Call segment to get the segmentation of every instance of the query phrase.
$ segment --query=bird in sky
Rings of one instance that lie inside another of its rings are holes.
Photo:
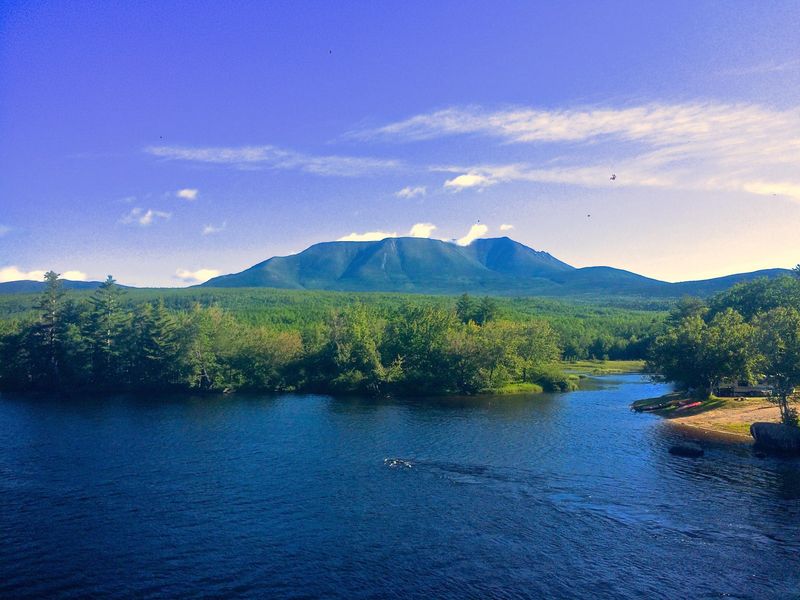
[[[612,174],[610,178],[611,182],[612,181],[616,180],[617,177],[616,174]]]

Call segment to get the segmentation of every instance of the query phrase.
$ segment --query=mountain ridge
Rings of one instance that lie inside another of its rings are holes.
[[[503,295],[536,295],[553,296],[586,295],[653,295],[658,296],[709,295],[727,288],[735,283],[762,277],[775,277],[792,273],[787,269],[768,269],[703,280],[669,283],[610,266],[574,267],[543,251],[535,250],[506,236],[497,238],[480,238],[465,246],[428,238],[403,237],[361,242],[320,242],[294,255],[272,257],[240,272],[216,277],[194,287],[274,287],[288,289],[311,289],[366,292],[370,291],[455,294],[464,292]]]

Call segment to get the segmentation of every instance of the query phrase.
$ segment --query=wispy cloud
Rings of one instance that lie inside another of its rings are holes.
[[[46,270],[36,270],[24,271],[15,266],[7,266],[5,267],[0,267],[0,282],[4,282],[26,280],[43,281]],[[84,281],[88,279],[88,274],[77,270],[69,270],[62,273],[61,278],[76,281]]]
[[[604,108],[544,110],[523,107],[492,111],[477,107],[455,108],[424,114],[357,134],[362,138],[416,141],[455,135],[474,135],[494,138],[505,144],[529,144],[548,145],[554,158],[546,162],[432,168],[457,174],[445,182],[445,187],[452,190],[479,189],[505,181],[529,181],[572,184],[595,187],[609,185],[609,174],[616,173],[616,186],[651,186],[714,191],[735,191],[769,195],[776,194],[800,200],[796,188],[800,183],[800,107],[778,110],[751,104],[728,104],[698,102],[683,104],[652,104],[623,108]]]
[[[171,217],[171,213],[150,209],[145,210],[139,207],[135,207],[119,221],[124,224],[137,224],[141,226],[148,226],[152,224],[158,219],[167,220]]]
[[[426,195],[427,190],[425,186],[407,186],[395,193],[395,197],[406,199],[412,198],[418,196],[422,196]]]
[[[514,229],[514,225],[510,224],[501,224],[499,228],[501,232],[502,231],[509,231],[513,229]]]
[[[793,70],[800,69],[800,58],[795,60],[777,61],[768,61],[751,65],[726,69],[721,73],[728,75],[752,75],[776,73],[782,73]]]
[[[454,241],[461,246],[466,246],[473,242],[474,240],[484,236],[488,231],[488,226],[481,224],[473,224],[470,228],[466,235]]]
[[[401,164],[398,160],[334,155],[312,155],[285,149],[270,145],[260,146],[221,147],[151,146],[144,149],[148,153],[162,159],[227,165],[242,168],[256,168],[260,167],[287,170],[298,170],[318,175],[352,177],[381,173],[399,168]]]
[[[196,199],[199,192],[199,190],[195,188],[184,188],[179,190],[175,193],[177,197],[185,200],[192,201]]]
[[[220,274],[220,271],[215,269],[202,268],[194,271],[183,269],[176,270],[175,277],[180,280],[186,282],[194,282],[198,283],[206,281]]]
[[[221,225],[217,226],[209,224],[204,226],[202,230],[202,235],[210,235],[214,234],[219,233],[225,230],[227,223],[223,222]]]

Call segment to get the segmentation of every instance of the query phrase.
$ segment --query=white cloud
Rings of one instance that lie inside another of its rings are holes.
[[[61,277],[64,279],[76,281],[85,281],[88,279],[88,275],[83,272],[75,270],[68,270],[61,274]]]
[[[168,220],[171,217],[171,213],[149,209],[145,210],[141,208],[137,207],[132,209],[129,213],[122,218],[120,222],[124,224],[137,224],[141,226],[150,226],[155,220],[160,219]]]
[[[217,226],[210,224],[205,225],[202,231],[202,235],[209,235],[221,232],[226,229],[226,222],[224,222],[219,226]]]
[[[199,190],[194,188],[184,188],[177,191],[175,195],[179,198],[184,199],[191,201],[196,199],[198,194]]]
[[[360,233],[354,232],[337,239],[337,241],[378,241],[389,238],[394,238],[398,237],[397,232],[388,232],[379,230]],[[432,223],[415,223],[406,235],[407,237],[426,238],[431,237],[432,232],[438,228]]]
[[[466,246],[476,239],[484,236],[488,231],[488,227],[483,224],[475,224],[470,227],[470,229],[466,235],[456,240],[456,243],[461,246]]]
[[[412,198],[418,196],[422,196],[426,195],[427,190],[425,186],[417,186],[415,187],[407,186],[395,193],[395,197],[406,199]]]
[[[409,232],[409,236],[414,237],[423,238],[427,238],[431,237],[432,232],[438,228],[433,223],[415,223],[411,228]]]
[[[39,281],[43,280],[46,271],[42,270],[22,271],[16,266],[8,266],[0,268],[0,282],[16,281],[21,280],[34,280]]]
[[[472,172],[457,176],[444,182],[444,187],[456,191],[460,191],[465,189],[474,188],[482,189],[499,182],[498,180],[486,175]]]
[[[195,271],[192,271],[184,269],[180,269],[176,270],[175,277],[186,282],[204,282],[220,274],[220,270],[203,268]]]
[[[501,224],[499,228],[501,232],[502,231],[509,231],[513,229],[514,229],[514,225],[510,224]]]
[[[444,185],[450,189],[481,188],[501,182],[517,180],[599,187],[608,185],[611,173],[618,175],[613,185],[756,193],[765,189],[779,189],[775,194],[800,201],[800,106],[779,110],[752,104],[724,104],[710,101],[679,104],[649,104],[629,107],[546,110],[522,107],[491,111],[477,107],[453,108],[421,115],[357,134],[361,138],[396,138],[402,140],[424,140],[453,135],[478,135],[496,138],[504,143],[547,145],[554,158],[543,163],[513,164],[494,166],[431,167],[435,170],[458,173]]]
[[[370,232],[358,233],[354,232],[340,238],[336,241],[349,241],[353,242],[370,241],[377,241],[389,238],[393,238],[397,237],[397,232],[373,231],[368,231]]]
[[[26,280],[43,281],[46,271],[42,270],[21,271],[17,266],[8,266],[6,267],[0,267],[0,282]],[[83,272],[75,270],[69,270],[62,273],[61,276],[64,279],[79,281],[84,281],[88,279],[88,275]]]
[[[9,233],[11,231],[11,227],[0,224],[0,237],[2,237]]]
[[[299,170],[318,175],[352,177],[380,173],[395,169],[402,165],[398,160],[332,155],[324,156],[310,155],[269,145],[261,146],[223,147],[153,146],[145,148],[145,152],[164,159],[228,165],[241,168],[256,168],[261,167],[290,170]]]

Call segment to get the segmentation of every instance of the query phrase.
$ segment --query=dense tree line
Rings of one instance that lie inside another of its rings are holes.
[[[800,278],[784,277],[773,280],[763,279],[737,285],[707,302],[691,298],[685,299],[675,306],[667,320],[666,332],[656,339],[651,350],[650,369],[664,379],[671,381],[701,397],[707,397],[717,390],[723,381],[763,382],[771,387],[773,401],[780,407],[782,422],[797,425],[797,413],[790,404],[795,398],[795,391],[800,385]]]
[[[159,300],[131,305],[126,299],[127,293],[110,277],[83,302],[66,295],[56,272],[46,275],[46,290],[36,298],[33,311],[24,318],[4,321],[0,330],[0,388],[24,390],[82,390],[187,389],[214,391],[246,389],[279,391],[310,390],[349,393],[475,393],[499,388],[510,383],[538,383],[549,389],[565,389],[570,384],[557,365],[562,353],[558,334],[546,321],[534,318],[513,322],[499,318],[496,304],[492,299],[473,300],[466,296],[447,306],[406,302],[386,313],[359,301],[296,328],[256,324],[238,319],[221,307],[196,304],[176,310]]]
[[[461,311],[456,307],[457,318],[463,322],[473,320],[480,325],[485,318],[482,313],[488,314],[488,319],[525,323],[533,319],[547,321],[555,331],[566,360],[600,359],[643,359],[652,340],[660,332],[668,306],[662,299],[656,304],[657,310],[641,310],[642,299],[607,298],[603,299],[562,299],[519,297],[469,298]],[[196,288],[180,289],[137,289],[129,288],[120,298],[123,311],[136,313],[142,305],[163,302],[166,309],[172,312],[191,312],[196,305],[221,308],[240,323],[284,331],[307,331],[327,321],[331,313],[359,304],[365,304],[377,318],[388,320],[407,303],[449,311],[461,300],[446,296],[418,295],[374,292],[370,293],[271,289],[267,288],[233,289]],[[0,330],[8,325],[5,321],[36,317],[36,294],[0,294]],[[88,304],[92,291],[68,291],[66,297],[79,305]]]

